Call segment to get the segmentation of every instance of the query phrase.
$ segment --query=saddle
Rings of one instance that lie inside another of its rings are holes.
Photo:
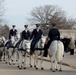
[[[48,43],[48,37],[46,37],[45,45],[46,44]]]

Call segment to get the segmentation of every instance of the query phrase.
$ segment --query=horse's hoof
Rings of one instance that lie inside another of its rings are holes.
[[[12,64],[15,65],[15,63]]]
[[[36,65],[33,66],[36,68]]]
[[[21,63],[24,64],[24,62]]]
[[[13,64],[8,64],[11,65]]]
[[[37,66],[35,69],[38,70]]]
[[[32,65],[29,66],[32,68]]]
[[[11,61],[13,62],[12,58]]]
[[[44,70],[44,68],[41,68],[41,70]]]
[[[56,69],[54,70],[58,71],[58,69]]]
[[[52,68],[49,69],[52,70]]]
[[[12,65],[10,62],[9,65]]]
[[[52,72],[56,72],[54,69]]]
[[[5,61],[5,60],[6,59],[2,60]]]
[[[16,62],[18,61],[17,59]]]
[[[20,68],[19,66],[19,70],[22,70],[21,66]]]
[[[63,69],[58,70],[61,72],[62,70]]]
[[[16,67],[19,68],[19,66]]]
[[[26,69],[26,67],[25,67],[22,69]]]
[[[8,63],[6,62],[5,62],[6,64]]]

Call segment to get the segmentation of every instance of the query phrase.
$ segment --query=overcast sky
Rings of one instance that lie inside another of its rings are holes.
[[[5,10],[4,18],[6,19],[6,23],[7,21],[10,27],[11,27],[12,24],[16,24],[17,29],[21,29],[19,30],[23,29],[25,23],[26,24],[30,24],[28,23],[27,23],[26,19],[29,15],[31,11],[34,7],[46,5],[50,5],[48,4],[53,5],[59,5],[57,6],[63,9],[61,10],[64,10],[69,18],[70,17],[76,18],[76,0],[5,0],[4,4],[6,5],[4,6],[6,11]]]

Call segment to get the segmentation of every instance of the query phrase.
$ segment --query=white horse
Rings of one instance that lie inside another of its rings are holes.
[[[45,36],[42,36],[38,43],[35,45],[35,48],[39,48],[38,49],[34,51],[34,56],[35,54],[34,59],[34,65],[35,69],[38,69],[38,57],[40,54],[41,58],[41,66],[40,64],[42,70],[43,68],[42,64],[43,60],[42,62],[44,51],[43,49],[45,44],[46,38]],[[32,61],[31,58],[31,54],[30,57],[30,67],[32,67],[31,62]]]
[[[54,73],[56,70],[62,71],[61,64],[62,66],[62,61],[64,53],[64,46],[62,42],[60,41],[54,40],[56,41],[53,41],[49,47],[48,52],[50,58],[51,64],[51,71],[52,69]],[[60,67],[59,69],[58,64],[59,62]],[[54,62],[54,63],[53,64],[53,62]]]
[[[14,49],[15,37],[13,36],[11,36],[11,41],[7,40],[9,41],[6,41],[7,45],[5,46],[6,52],[6,63],[9,63],[11,66],[13,59],[12,58],[14,54]],[[13,64],[14,64],[14,63],[13,62]]]
[[[27,54],[30,54],[30,49],[31,41],[27,40],[24,40],[20,43],[18,52],[19,54],[18,67],[19,69],[23,69],[21,68],[26,69],[26,60]]]
[[[20,39],[20,34],[18,34],[14,37],[15,36],[11,36],[11,41],[6,45],[8,54],[7,55],[6,59],[6,63],[9,63],[11,65],[13,63],[13,66],[16,62],[17,54],[18,54],[15,46]],[[7,40],[6,44],[8,42]],[[12,61],[13,61],[14,62],[12,62]]]
[[[0,61],[2,59],[3,61],[4,57],[4,51],[5,53],[4,49],[4,46],[5,38],[6,37],[2,36],[0,38]]]

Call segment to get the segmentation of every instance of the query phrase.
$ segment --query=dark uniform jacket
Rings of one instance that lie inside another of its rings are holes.
[[[50,30],[48,34],[48,38],[49,37],[51,41],[56,40],[60,40],[60,34],[58,30],[59,29],[53,28],[51,29]]]
[[[66,37],[60,40],[63,42],[64,46],[64,51],[67,52],[68,52],[69,49],[68,46],[70,43],[70,38],[66,38]]]
[[[34,29],[31,35],[30,39],[33,39],[31,38],[38,40],[40,39],[43,33],[41,29],[40,28],[38,32],[37,29]]]
[[[16,28],[15,30],[11,29],[9,33],[9,39],[11,39],[11,36],[16,36],[17,32]]]
[[[30,39],[30,33],[27,29],[27,33],[24,29],[24,31],[22,31],[21,35],[21,39],[25,39],[26,40]]]

